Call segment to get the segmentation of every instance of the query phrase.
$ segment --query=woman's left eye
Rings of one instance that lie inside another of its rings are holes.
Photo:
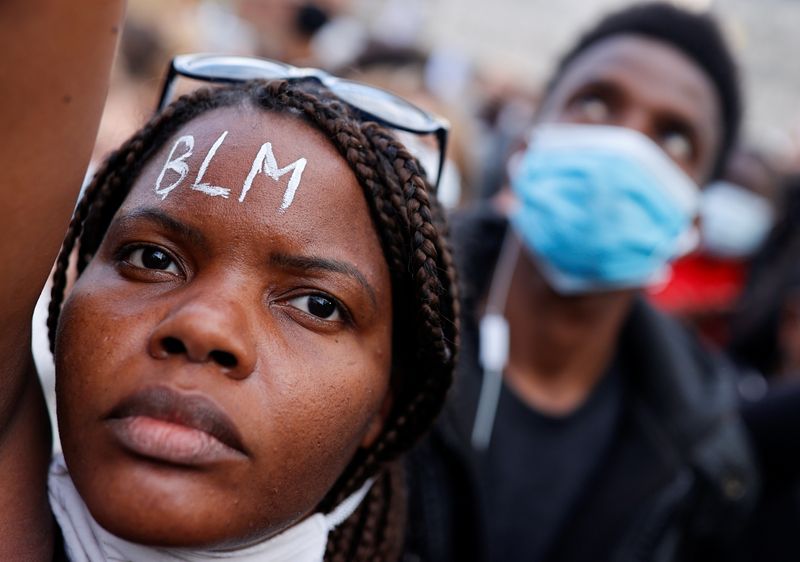
[[[139,268],[162,271],[177,275],[181,273],[175,260],[166,251],[154,246],[147,246],[134,249],[127,256],[126,261],[132,265]]]
[[[300,310],[318,318],[331,321],[338,321],[343,319],[339,304],[334,299],[321,294],[310,294],[292,298],[289,303]]]

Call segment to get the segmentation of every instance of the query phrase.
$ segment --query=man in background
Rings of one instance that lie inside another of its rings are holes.
[[[647,3],[607,16],[565,55],[548,85],[529,146],[512,173],[512,190],[456,218],[453,229],[464,294],[463,348],[456,387],[436,433],[421,444],[409,465],[412,494],[408,550],[422,560],[560,561],[597,560],[711,560],[717,547],[730,538],[754,499],[756,477],[736,410],[737,402],[731,376],[679,327],[644,303],[640,291],[660,279],[667,264],[694,246],[700,187],[718,176],[737,135],[741,109],[735,65],[714,20],[664,3]]]

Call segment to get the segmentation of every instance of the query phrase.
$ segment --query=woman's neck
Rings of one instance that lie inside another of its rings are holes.
[[[597,383],[607,371],[614,357],[620,330],[633,302],[635,292],[631,290],[607,292],[569,297],[558,295],[546,284],[528,253],[523,250],[518,253],[504,312],[510,327],[510,353],[505,379],[524,402],[542,412],[554,415],[564,415],[573,411],[583,403]]]

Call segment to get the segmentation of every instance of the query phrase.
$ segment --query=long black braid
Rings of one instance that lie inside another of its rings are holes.
[[[72,252],[77,248],[77,268],[79,276],[93,257],[112,219],[148,159],[184,124],[211,109],[247,103],[262,110],[291,112],[324,133],[348,163],[361,185],[391,273],[394,312],[392,382],[394,394],[393,409],[380,435],[370,449],[359,451],[318,507],[327,512],[373,477],[375,482],[356,512],[330,535],[325,557],[326,561],[395,561],[401,553],[405,520],[405,501],[402,471],[395,459],[429,428],[441,408],[451,381],[458,335],[456,321],[458,313],[455,274],[446,240],[440,209],[417,160],[386,129],[374,123],[360,121],[352,110],[315,82],[254,81],[222,88],[199,90],[172,103],[109,157],[84,193],[74,213],[55,268],[48,322],[51,349],[55,351],[55,337]]]

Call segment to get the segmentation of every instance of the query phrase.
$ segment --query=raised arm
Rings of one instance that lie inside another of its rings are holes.
[[[55,257],[90,157],[106,94],[113,51],[119,34],[123,0],[3,0],[0,4],[0,145],[0,214],[0,263],[4,264],[0,278],[0,308],[3,312],[3,330],[7,329],[10,319],[18,321],[29,316]]]
[[[37,560],[52,557],[51,520],[46,501],[45,473],[50,452],[46,420],[30,354],[30,321],[33,308],[55,258],[89,160],[105,98],[113,53],[120,30],[124,0],[1,0],[0,5],[0,199],[0,360],[0,482],[0,560]]]

